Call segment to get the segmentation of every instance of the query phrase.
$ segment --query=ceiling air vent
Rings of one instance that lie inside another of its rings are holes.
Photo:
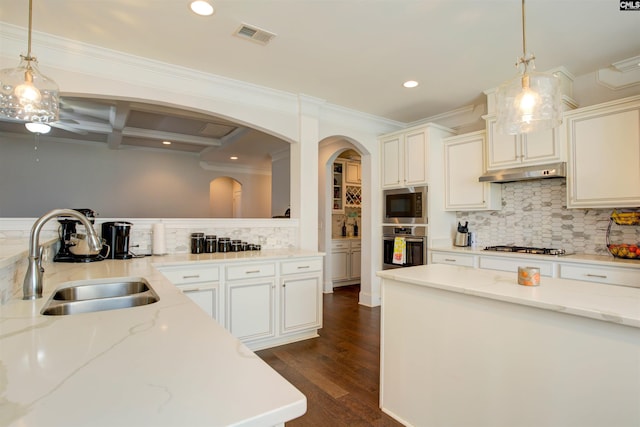
[[[260,44],[266,45],[277,35],[268,31],[244,23],[236,30],[237,31],[233,34],[241,38],[250,40]]]

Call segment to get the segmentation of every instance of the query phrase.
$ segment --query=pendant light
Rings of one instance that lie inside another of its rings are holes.
[[[59,117],[59,88],[53,80],[41,74],[37,68],[37,59],[31,55],[32,13],[32,0],[29,0],[28,49],[26,56],[20,54],[21,60],[17,68],[6,69],[0,70],[0,118],[5,118],[28,122],[45,123],[57,121]]]
[[[523,56],[519,58],[515,65],[518,69],[519,73],[515,78],[504,83],[498,88],[496,95],[497,121],[497,132],[505,134],[520,134],[553,128],[559,125],[562,121],[560,81],[554,74],[536,72],[534,63],[535,55],[527,53],[526,47],[525,24],[525,1],[522,0],[522,28]]]

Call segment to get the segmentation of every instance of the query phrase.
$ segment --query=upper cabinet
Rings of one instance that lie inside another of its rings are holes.
[[[558,129],[554,129],[519,135],[511,135],[501,134],[496,131],[496,117],[487,117],[487,143],[488,148],[487,169],[493,170],[524,166],[559,162],[565,161]]]
[[[346,171],[345,181],[347,184],[356,185],[361,185],[361,164],[357,162],[347,161],[345,164],[345,173]]]
[[[340,161],[335,161],[333,164],[333,200],[333,205],[332,209],[333,213],[344,213],[345,202],[344,183],[344,162]]]
[[[438,139],[452,135],[452,133],[433,125],[428,125],[409,129],[384,136],[380,139],[382,156],[382,188],[393,188],[428,184],[429,179],[429,140]]]
[[[628,98],[575,110],[565,114],[561,132],[566,135],[569,151],[567,185],[567,208],[595,208],[636,207],[640,206],[640,95]]]
[[[478,131],[444,139],[444,172],[445,194],[445,210],[462,211],[497,210],[501,208],[501,185],[484,182],[479,182],[478,178],[484,173],[485,157],[485,131]]]

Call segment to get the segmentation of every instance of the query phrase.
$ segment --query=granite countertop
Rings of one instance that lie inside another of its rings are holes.
[[[611,255],[600,255],[572,254],[556,256],[494,251],[485,251],[481,246],[475,247],[438,246],[430,248],[430,250],[474,255],[493,256],[517,258],[526,258],[530,259],[535,258],[538,260],[547,260],[553,262],[568,262],[572,263],[593,265],[594,264],[616,267],[621,267],[636,268],[640,271],[640,259],[626,259],[616,258]]]
[[[154,266],[206,261],[217,262],[253,258],[262,260],[286,256],[308,256],[311,252],[285,250],[227,255],[177,255],[71,264],[52,263],[45,266],[44,297],[32,302],[15,298],[0,307],[0,384],[2,389],[0,424],[4,426],[124,426],[143,425],[166,426],[202,426],[206,425],[263,426],[279,425],[306,412],[306,397],[204,312],[165,278]],[[157,303],[133,308],[63,316],[43,316],[39,312],[55,289],[65,282],[110,277],[144,277],[161,298]]]
[[[512,273],[439,264],[387,270],[376,273],[378,277],[470,295],[524,305],[640,328],[640,288],[617,286],[573,280],[543,277],[540,286],[532,287],[517,285],[517,275]]]

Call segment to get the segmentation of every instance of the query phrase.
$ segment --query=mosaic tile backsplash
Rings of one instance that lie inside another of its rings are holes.
[[[479,247],[494,245],[516,245],[555,248],[560,248],[572,253],[598,255],[609,255],[606,246],[606,233],[612,209],[566,209],[566,180],[562,178],[531,181],[516,182],[502,184],[502,211],[457,212],[457,220],[462,222],[469,221],[469,231],[477,232],[477,243]],[[640,243],[640,226],[619,226],[615,224],[611,227],[610,243]]]

